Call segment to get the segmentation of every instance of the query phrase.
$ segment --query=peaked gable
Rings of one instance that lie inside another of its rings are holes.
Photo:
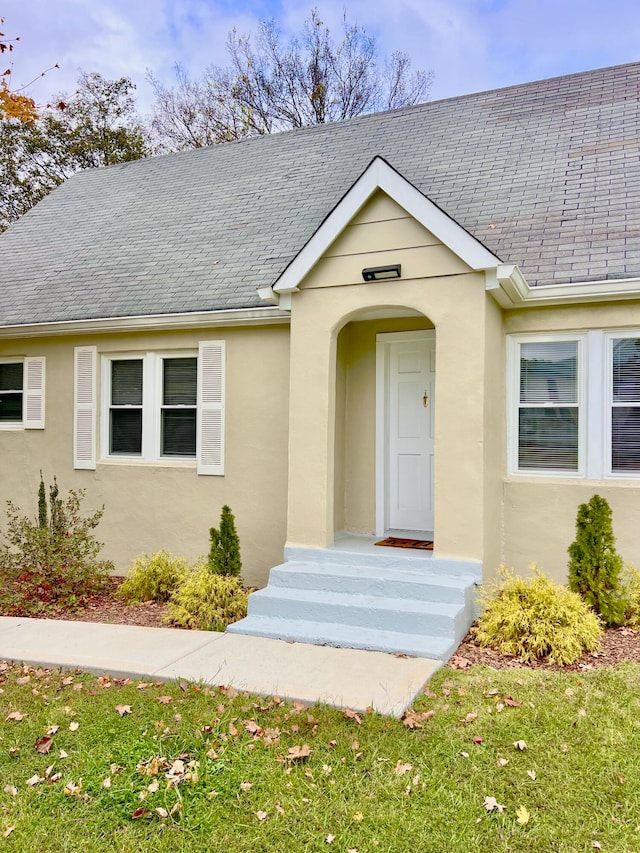
[[[311,238],[286,269],[273,286],[273,291],[280,294],[290,293],[297,289],[304,278],[336,239],[357,215],[376,192],[382,191],[399,205],[415,220],[423,226],[472,270],[494,269],[501,260],[410,183],[381,157],[376,157],[334,208]]]

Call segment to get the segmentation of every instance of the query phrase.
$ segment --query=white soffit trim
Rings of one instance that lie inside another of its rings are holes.
[[[573,283],[530,287],[519,268],[515,265],[499,264],[495,271],[486,270],[486,288],[503,308],[531,307],[586,303],[618,301],[640,298],[640,278],[635,278]]]
[[[91,333],[102,333],[192,329],[234,326],[280,324],[290,322],[290,314],[274,307],[251,308],[159,315],[145,315],[128,317],[65,321],[19,325],[0,326],[0,338],[24,338]]]
[[[369,199],[379,188],[395,201],[475,271],[496,267],[501,261],[467,231],[419,191],[380,157],[376,157],[332,211],[315,233],[274,284],[273,289],[279,293],[295,291],[302,280],[332,243]]]

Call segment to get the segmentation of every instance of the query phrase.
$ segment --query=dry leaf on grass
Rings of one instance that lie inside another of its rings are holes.
[[[301,745],[297,745],[289,748],[286,757],[286,761],[291,762],[303,761],[311,755],[311,749],[306,743]]]
[[[52,737],[47,736],[43,736],[36,741],[34,747],[37,752],[41,754],[48,754],[52,746],[53,742]]]
[[[525,825],[529,822],[530,818],[530,814],[525,806],[520,806],[516,811],[516,816],[518,824]]]
[[[130,705],[124,705],[118,704],[115,709],[121,718],[132,713],[132,709]]]
[[[29,714],[23,714],[17,711],[12,712],[7,715],[6,721],[14,721],[19,722],[23,720]]]
[[[489,812],[497,811],[500,813],[505,810],[505,806],[497,802],[496,798],[491,796],[485,796],[483,803],[483,807]]]

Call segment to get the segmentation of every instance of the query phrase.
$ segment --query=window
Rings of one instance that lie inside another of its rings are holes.
[[[23,361],[0,363],[0,424],[22,424],[23,416]]]
[[[44,429],[45,409],[45,357],[27,357],[0,360],[0,429]]]
[[[103,460],[165,463],[195,461],[198,474],[223,475],[225,444],[225,341],[199,341],[197,352],[147,352],[104,354],[101,360],[100,455]],[[97,376],[98,355],[96,346],[80,346],[74,350],[74,469],[95,469],[97,462],[96,434],[98,419]]]
[[[166,458],[190,459],[196,457],[197,375],[197,357],[148,353],[141,357],[111,357],[107,359],[109,392],[108,421],[108,456],[138,457],[152,460]]]
[[[516,375],[512,384],[512,470],[516,472],[529,472],[571,474],[581,474],[583,469],[582,438],[584,431],[583,382],[582,353],[583,341],[581,337],[565,338],[544,337],[512,339],[512,363]]]
[[[612,474],[640,474],[640,337],[611,337],[611,359],[610,440],[610,469]]]

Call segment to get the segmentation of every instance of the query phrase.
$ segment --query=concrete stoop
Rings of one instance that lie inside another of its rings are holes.
[[[481,564],[469,561],[442,560],[420,551],[408,552],[386,548],[383,553],[360,553],[333,548],[323,550],[295,548],[286,550],[286,563],[271,569],[268,586],[250,595],[247,618],[228,627],[229,632],[305,643],[398,653],[446,661],[452,655],[474,619],[476,585],[481,580]]]

